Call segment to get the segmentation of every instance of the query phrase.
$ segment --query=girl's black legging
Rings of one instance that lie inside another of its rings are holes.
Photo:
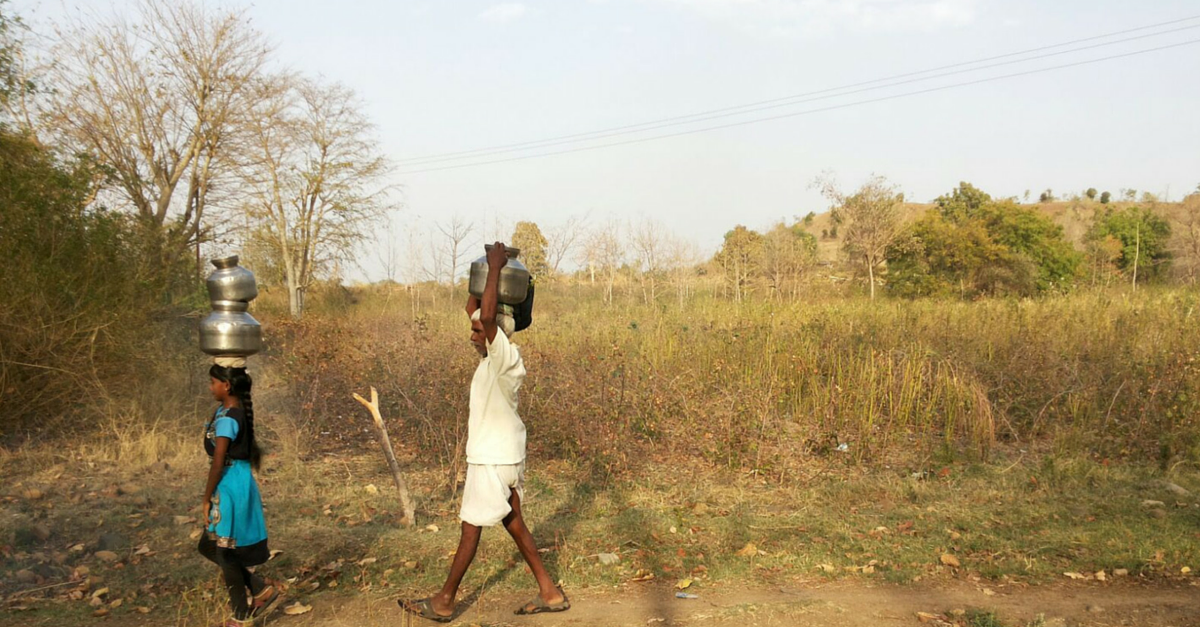
[[[206,533],[199,542],[198,550],[203,556],[216,564],[221,568],[234,616],[237,620],[244,620],[250,618],[251,606],[246,593],[248,587],[251,595],[258,595],[265,586],[265,582],[237,561],[236,557],[229,550],[219,550],[215,541],[208,538]]]

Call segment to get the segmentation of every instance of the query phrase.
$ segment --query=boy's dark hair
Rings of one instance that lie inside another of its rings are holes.
[[[249,445],[251,466],[256,470],[260,468],[262,453],[255,437],[253,405],[251,394],[252,380],[245,368],[228,368],[213,364],[209,371],[209,375],[213,378],[230,384],[230,394],[239,399],[243,410],[245,427]]]

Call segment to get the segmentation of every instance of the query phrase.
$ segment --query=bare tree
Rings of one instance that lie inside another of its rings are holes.
[[[644,217],[640,222],[631,224],[629,231],[631,248],[640,272],[644,300],[649,304],[657,300],[656,279],[664,269],[667,259],[670,235],[663,223]],[[649,284],[649,291],[645,288]]]
[[[256,220],[262,236],[279,262],[289,294],[290,313],[297,318],[303,313],[305,293],[320,274],[346,259],[388,208],[389,187],[382,182],[389,168],[371,135],[373,127],[359,111],[360,105],[351,90],[339,85],[322,85],[310,80],[277,75],[258,84],[259,99],[251,115],[254,159],[246,163],[242,173],[249,192],[248,212]]]
[[[410,297],[411,312],[414,320],[420,312],[422,282],[429,276],[425,263],[425,256],[419,253],[418,239],[421,234],[418,228],[410,222],[406,229],[406,238],[408,253],[405,257],[404,269],[406,288]]]
[[[834,220],[846,225],[843,248],[854,259],[863,265],[868,275],[871,300],[875,298],[876,270],[884,262],[886,249],[898,236],[902,228],[899,212],[904,196],[882,176],[873,176],[852,194],[847,195],[840,191],[832,177],[824,176],[815,181],[823,194],[835,204],[832,210]]]
[[[619,270],[625,259],[625,252],[620,237],[620,225],[614,221],[594,229],[588,239],[584,254],[594,283],[595,274],[598,270],[605,281],[604,302],[611,305],[613,301],[613,290]]]
[[[467,243],[474,230],[474,226],[459,216],[454,214],[447,223],[437,223],[436,228],[445,238],[437,248],[440,263],[439,264],[446,273],[445,277],[448,284],[453,287],[457,279],[460,269],[465,263]]]
[[[135,21],[90,19],[74,21],[60,30],[51,79],[56,86],[43,125],[95,159],[110,172],[120,201],[126,203],[142,221],[174,246],[186,246],[201,239],[215,181],[222,175],[233,175],[229,149],[245,120],[243,114],[253,108],[254,84],[271,52],[264,38],[245,18],[244,12],[217,10],[189,2],[169,3],[146,0],[139,4]],[[176,193],[184,186],[182,198]]]
[[[577,252],[576,262],[583,268],[587,275],[589,284],[595,284],[598,267],[599,259],[596,248],[597,238],[597,231],[588,231],[583,236],[582,248]]]
[[[680,309],[684,307],[686,299],[691,296],[696,276],[696,267],[701,261],[701,255],[699,249],[694,242],[681,238],[672,238],[667,247],[667,264],[671,281],[674,285]]]
[[[386,219],[386,228],[377,230],[373,239],[373,248],[375,259],[379,264],[383,273],[382,286],[385,296],[385,305],[390,305],[393,294],[397,291],[402,269],[402,247],[394,213],[389,213]]]
[[[480,223],[482,227],[473,228],[473,231],[485,242],[503,241],[507,243],[509,238],[513,233],[516,227],[516,221],[507,214],[497,212],[492,215],[490,220],[486,219]]]
[[[546,254],[551,276],[560,275],[562,262],[568,258],[574,251],[576,247],[586,236],[586,225],[587,215],[581,216],[571,216],[563,223],[548,230],[546,234],[547,241]]]
[[[376,259],[379,263],[383,273],[383,279],[390,283],[397,283],[400,276],[401,266],[401,246],[393,215],[388,215],[386,228],[376,231],[373,246]]]

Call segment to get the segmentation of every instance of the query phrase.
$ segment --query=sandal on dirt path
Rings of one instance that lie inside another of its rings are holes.
[[[534,597],[528,602],[516,610],[513,614],[520,615],[528,615],[552,612],[562,612],[570,609],[570,602],[565,593],[560,586],[558,589],[563,596],[563,600],[559,603],[549,604],[543,601],[539,594]]]
[[[402,599],[397,601],[398,605],[407,612],[426,619],[441,623],[448,623],[452,621],[452,616],[445,616],[437,614],[432,605],[430,598],[415,600],[406,600]]]
[[[280,590],[273,585],[268,584],[259,594],[253,597],[251,605],[251,618],[254,619],[262,617],[270,613],[277,605],[282,598],[282,594]]]

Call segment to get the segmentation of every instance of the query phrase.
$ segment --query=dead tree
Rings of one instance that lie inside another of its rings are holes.
[[[403,512],[402,525],[412,527],[415,523],[415,508],[407,485],[393,451],[388,434],[379,409],[378,396],[376,389],[371,386],[371,398],[369,402],[357,393],[353,393],[353,398],[369,410],[372,416],[375,428],[375,435],[383,450],[400,496]]]

